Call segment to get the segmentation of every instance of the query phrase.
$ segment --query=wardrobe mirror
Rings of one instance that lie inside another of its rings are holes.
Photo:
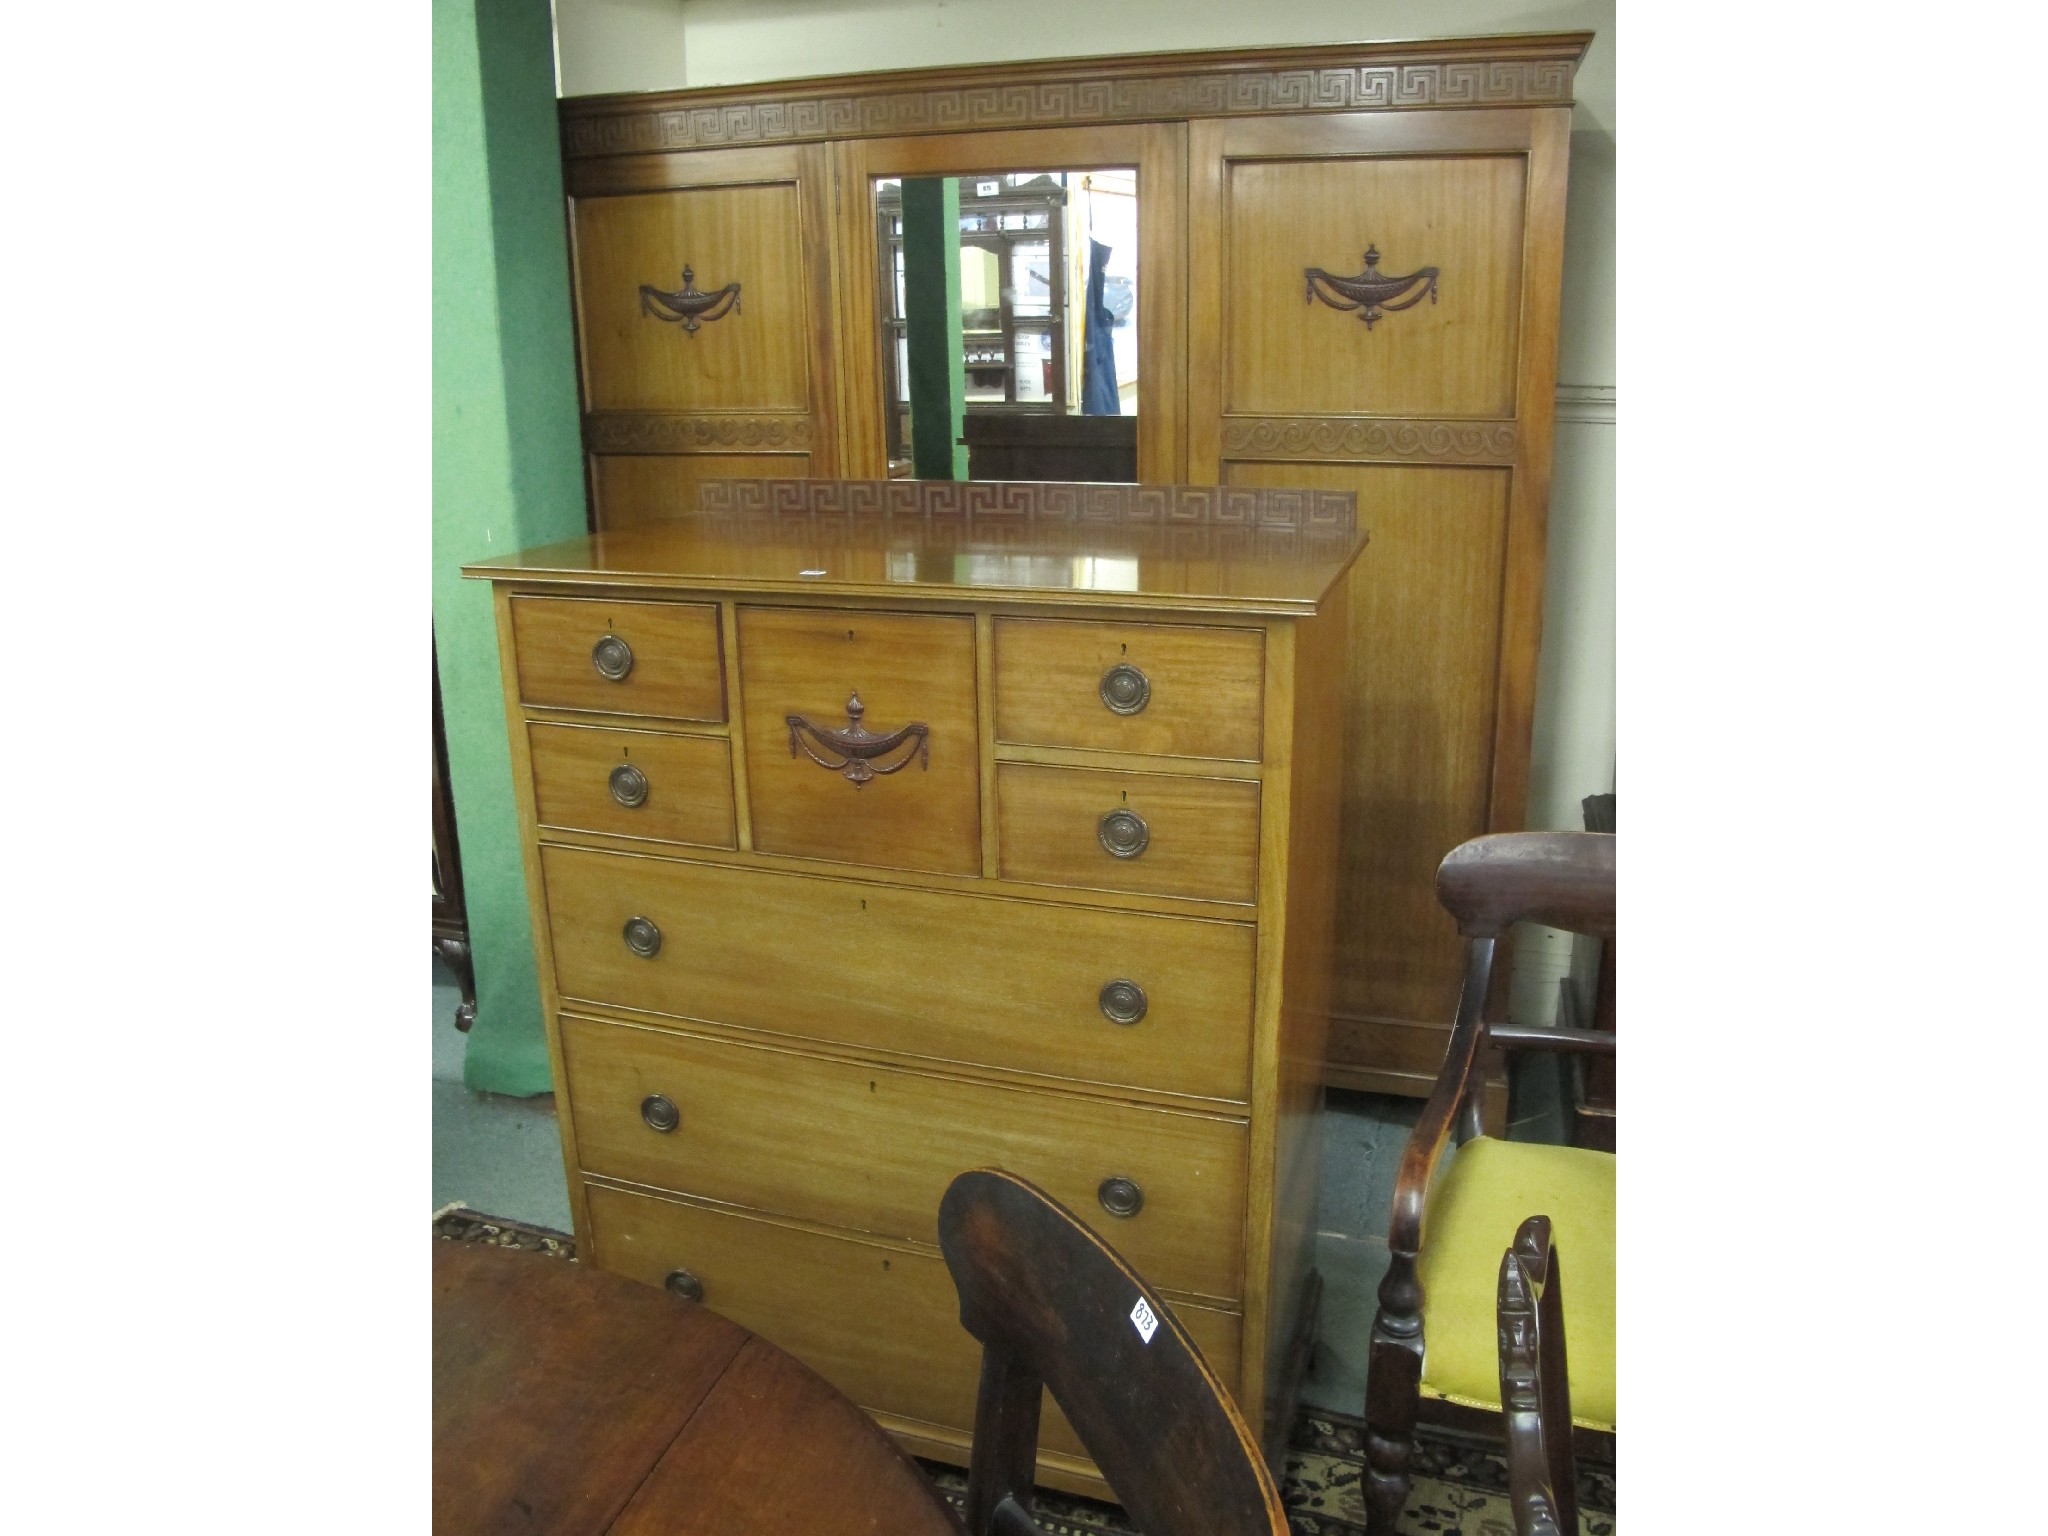
[[[1135,481],[1139,355],[1137,327],[1137,177],[1134,168],[1084,171],[1008,171],[948,177],[878,179],[874,185],[887,455],[890,475],[925,478]],[[932,423],[920,444],[920,422]]]

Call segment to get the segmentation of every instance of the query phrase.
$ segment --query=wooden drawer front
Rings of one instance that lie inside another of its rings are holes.
[[[581,1160],[585,1171],[781,1215],[936,1245],[938,1205],[953,1176],[977,1166],[1002,1166],[1037,1184],[1098,1231],[1156,1286],[1226,1300],[1239,1297],[1247,1148],[1245,1122],[871,1066],[653,1029],[563,1016],[561,1034]],[[1133,1181],[1143,1195],[1140,1209],[1125,1218],[1108,1214],[1097,1192],[1112,1177]],[[663,1096],[680,1111],[680,1123],[665,1131],[650,1127],[641,1109],[649,1095]]]
[[[741,607],[737,618],[754,846],[760,851],[902,869],[971,874],[981,872],[978,746],[972,618],[832,610]],[[810,752],[835,763],[846,759],[807,735],[808,751],[794,748],[788,716],[799,715],[827,731],[849,728],[849,698],[857,693],[864,709],[863,730],[884,737],[915,721],[928,727],[924,762],[911,741],[875,761],[882,770],[908,757],[907,766],[857,782],[811,758]]]
[[[729,743],[722,739],[535,722],[528,729],[537,817],[540,826],[729,849],[736,846]]]
[[[998,766],[1002,876],[1006,879],[1250,903],[1256,899],[1259,785],[1251,781],[1071,769],[1009,763]],[[1133,857],[1118,857],[1103,846],[1103,816],[1127,810],[1143,822],[1144,848]]]
[[[977,897],[546,846],[540,850],[559,990],[566,997],[926,1057],[1240,1101],[1248,1096],[1255,934],[1251,926]],[[1144,992],[1143,1016],[1128,1024],[1112,1023],[1102,1009],[1103,988],[1122,979]],[[622,929],[635,915],[652,919],[664,937],[651,959],[629,950]]]
[[[999,618],[994,626],[996,736],[1002,742],[1252,761],[1261,755],[1263,636],[1259,631],[1150,624],[1123,624]]]
[[[815,1232],[760,1219],[591,1185],[587,1187],[595,1263],[656,1286],[683,1268],[702,1283],[704,1304],[794,1355],[864,1408],[964,1431],[972,1430],[981,1347],[960,1325],[957,1295],[941,1256]],[[1233,1313],[1180,1303],[1172,1309],[1220,1378],[1235,1389],[1239,1383],[1241,1318]],[[1086,1456],[1071,1428],[1048,1396],[1041,1428],[1042,1448]]]
[[[514,596],[511,601],[521,701],[528,705],[709,722],[723,721],[726,715],[718,617],[715,605],[699,603],[623,602]],[[600,672],[594,651],[608,637],[622,641],[630,652],[630,669],[617,680]]]

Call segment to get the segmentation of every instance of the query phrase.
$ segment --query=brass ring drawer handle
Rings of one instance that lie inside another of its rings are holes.
[[[633,651],[625,640],[614,634],[605,636],[595,643],[591,654],[593,666],[600,675],[611,681],[623,681],[632,671],[634,663]]]
[[[1103,814],[1098,823],[1098,840],[1106,852],[1119,859],[1133,859],[1144,853],[1149,843],[1149,828],[1143,817],[1124,807]]]
[[[666,1276],[664,1286],[670,1293],[690,1302],[702,1302],[704,1295],[704,1288],[700,1279],[684,1269],[676,1269]]]
[[[674,1131],[680,1123],[679,1109],[673,1101],[661,1094],[652,1094],[643,1099],[640,1108],[642,1120],[655,1132],[666,1133]]]
[[[662,935],[657,925],[643,916],[635,916],[628,919],[623,928],[623,936],[626,944],[634,953],[651,959],[658,954],[662,944]]]
[[[1151,691],[1149,680],[1140,669],[1127,663],[1119,663],[1109,668],[1100,679],[1099,693],[1104,705],[1116,715],[1131,716],[1142,712],[1149,702]]]
[[[1143,1193],[1137,1183],[1125,1177],[1113,1176],[1103,1181],[1098,1190],[1098,1196],[1103,1208],[1113,1216],[1128,1218],[1138,1214],[1143,1204]]]
[[[608,781],[610,795],[623,808],[636,808],[647,802],[649,783],[644,773],[637,766],[622,763],[611,770]]]
[[[1111,1022],[1120,1025],[1134,1025],[1144,1018],[1148,1009],[1148,1000],[1143,988],[1131,980],[1119,978],[1105,983],[1101,989],[1098,1000],[1101,1013]]]

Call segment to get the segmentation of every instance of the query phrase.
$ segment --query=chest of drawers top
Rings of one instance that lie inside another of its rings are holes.
[[[1066,606],[1172,610],[1189,614],[1308,617],[1364,546],[1351,492],[1252,488],[981,482],[782,480],[709,482],[702,489],[701,509],[668,520],[580,538],[463,566],[464,574],[496,581],[534,581],[562,587],[686,588],[708,592],[814,594],[901,602],[1039,600]]]

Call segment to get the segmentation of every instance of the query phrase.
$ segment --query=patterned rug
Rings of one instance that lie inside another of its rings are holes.
[[[1412,1470],[1413,1485],[1400,1526],[1403,1536],[1513,1536],[1505,1463],[1498,1448],[1426,1430],[1419,1435]],[[1363,1536],[1364,1516],[1362,1493],[1364,1424],[1355,1417],[1306,1407],[1297,1416],[1285,1462],[1280,1492],[1296,1536]],[[567,1235],[454,1207],[435,1214],[434,1228],[437,1238],[542,1252],[574,1262],[575,1240]],[[1038,1491],[1035,1514],[1048,1536],[1139,1536],[1119,1506],[1048,1490]],[[1615,1479],[1612,1472],[1581,1468],[1579,1482],[1581,1536],[1615,1536]],[[964,1503],[965,1473],[947,1464],[919,1462],[956,1509]]]

